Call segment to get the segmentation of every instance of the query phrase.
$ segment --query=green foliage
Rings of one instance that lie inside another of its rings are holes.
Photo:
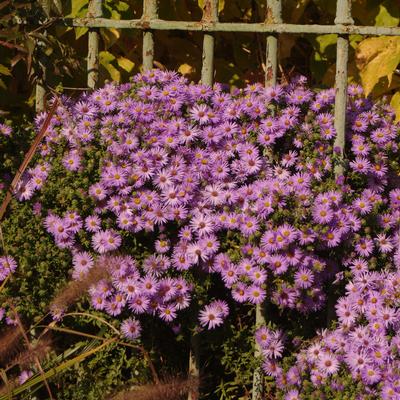
[[[137,353],[118,345],[112,345],[97,353],[86,362],[77,364],[73,367],[63,374],[58,376],[52,380],[52,384],[59,388],[57,391],[57,399],[63,400],[78,399],[98,400],[103,398],[121,385],[121,381],[126,385],[136,384],[145,382],[149,379],[148,372],[144,366],[143,361]]]
[[[239,399],[249,395],[253,377],[253,372],[258,362],[254,358],[254,330],[251,324],[244,324],[239,320],[237,326],[230,326],[231,331],[222,345],[222,356],[220,360],[221,364],[225,371],[226,377],[223,378],[216,390],[220,400],[230,399],[234,398]]]

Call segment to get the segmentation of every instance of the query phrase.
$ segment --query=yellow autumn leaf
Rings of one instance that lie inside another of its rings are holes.
[[[396,122],[400,121],[400,91],[398,92],[396,92],[392,97],[390,104],[394,110],[396,114]]]
[[[83,36],[88,32],[88,28],[84,27],[78,27],[74,28],[75,30],[75,39],[77,40],[82,36]]]
[[[359,43],[357,50],[357,65],[360,70],[360,75],[363,87],[366,94],[370,94],[374,87],[382,77],[387,77],[390,86],[393,73],[400,61],[400,37],[390,37],[384,36],[382,37],[368,38]]]
[[[117,58],[117,62],[119,66],[123,69],[128,72],[131,72],[134,67],[135,64],[130,60],[129,59],[122,56],[121,56]]]
[[[101,35],[104,42],[105,49],[108,49],[115,44],[120,37],[120,32],[118,29],[112,28],[105,28],[100,30]]]
[[[186,63],[179,65],[178,72],[181,73],[183,75],[191,74],[193,71],[193,66],[190,65]]]
[[[219,0],[218,3],[218,11],[219,13],[222,12],[225,6],[225,0]],[[205,0],[198,0],[198,6],[203,10],[205,2]]]

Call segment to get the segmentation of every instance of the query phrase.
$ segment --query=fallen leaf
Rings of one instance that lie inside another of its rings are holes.
[[[360,76],[366,95],[370,94],[374,87],[381,77],[387,77],[390,86],[393,73],[400,62],[400,37],[390,37],[384,36],[382,37],[369,38],[361,41],[357,49],[357,66],[360,70]]]

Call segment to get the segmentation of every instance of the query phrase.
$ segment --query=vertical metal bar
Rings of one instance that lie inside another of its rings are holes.
[[[266,42],[266,58],[265,81],[265,87],[277,85],[278,56],[278,34],[267,35]],[[281,0],[267,0],[267,6],[265,23],[274,24],[282,23],[282,5]],[[253,377],[252,400],[263,400],[264,384],[264,379],[261,365],[254,370]],[[256,327],[262,325],[266,325],[265,312],[265,304],[258,304],[256,307]],[[261,356],[261,348],[256,341],[255,348],[255,357],[258,358]]]
[[[266,42],[266,58],[265,81],[265,87],[276,85],[277,81],[278,59],[278,34],[267,35]],[[267,0],[267,6],[265,23],[274,24],[282,23],[282,5],[281,0]],[[264,389],[264,383],[262,367],[260,366],[254,370],[253,377],[252,400],[262,400]],[[266,324],[265,313],[265,304],[258,304],[256,307],[256,327]],[[258,358],[261,356],[261,348],[256,341],[255,348],[255,357]]]
[[[201,82],[212,87],[214,75],[214,51],[215,39],[213,33],[205,33],[203,40],[202,66],[201,77]],[[218,21],[218,0],[205,0],[203,12],[202,22],[212,23]]]
[[[98,28],[90,28],[88,35],[88,48],[87,71],[87,86],[94,89],[98,81],[99,65],[99,42],[100,36]],[[87,16],[90,18],[97,18],[102,16],[102,0],[91,0],[89,3]]]
[[[145,30],[143,33],[143,70],[149,70],[153,68],[154,54],[154,33],[150,30]],[[158,9],[157,0],[144,0],[143,7],[143,12],[142,21],[147,22],[158,17]]]
[[[253,373],[252,396],[252,400],[263,400],[264,384],[264,379],[262,367],[263,366],[259,365],[255,369]],[[264,313],[264,306],[260,304],[256,304],[256,314],[255,319],[256,329],[262,325],[266,325],[266,321]],[[257,360],[261,357],[261,348],[256,341],[254,355]]]
[[[347,99],[347,83],[348,73],[347,69],[348,59],[349,40],[348,35],[339,35],[337,41],[337,56],[336,65],[335,88],[335,114],[334,112],[335,122],[334,124],[336,132],[336,136],[334,144],[335,148],[340,158],[340,162],[335,169],[335,174],[338,176],[343,174],[343,160],[345,144],[346,107]],[[336,17],[334,22],[338,25],[352,25],[354,22],[351,16],[351,0],[338,0],[337,3]]]
[[[278,53],[278,34],[268,35],[266,42],[266,58],[265,81],[265,86],[271,86],[276,85],[277,79]],[[267,6],[266,23],[275,24],[282,23],[282,5],[281,0],[267,0]]]

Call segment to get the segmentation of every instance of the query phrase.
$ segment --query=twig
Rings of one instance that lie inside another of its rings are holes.
[[[12,49],[16,49],[23,53],[27,54],[29,52],[26,49],[21,46],[13,44],[10,43],[6,41],[0,40],[0,45],[7,48]]]

